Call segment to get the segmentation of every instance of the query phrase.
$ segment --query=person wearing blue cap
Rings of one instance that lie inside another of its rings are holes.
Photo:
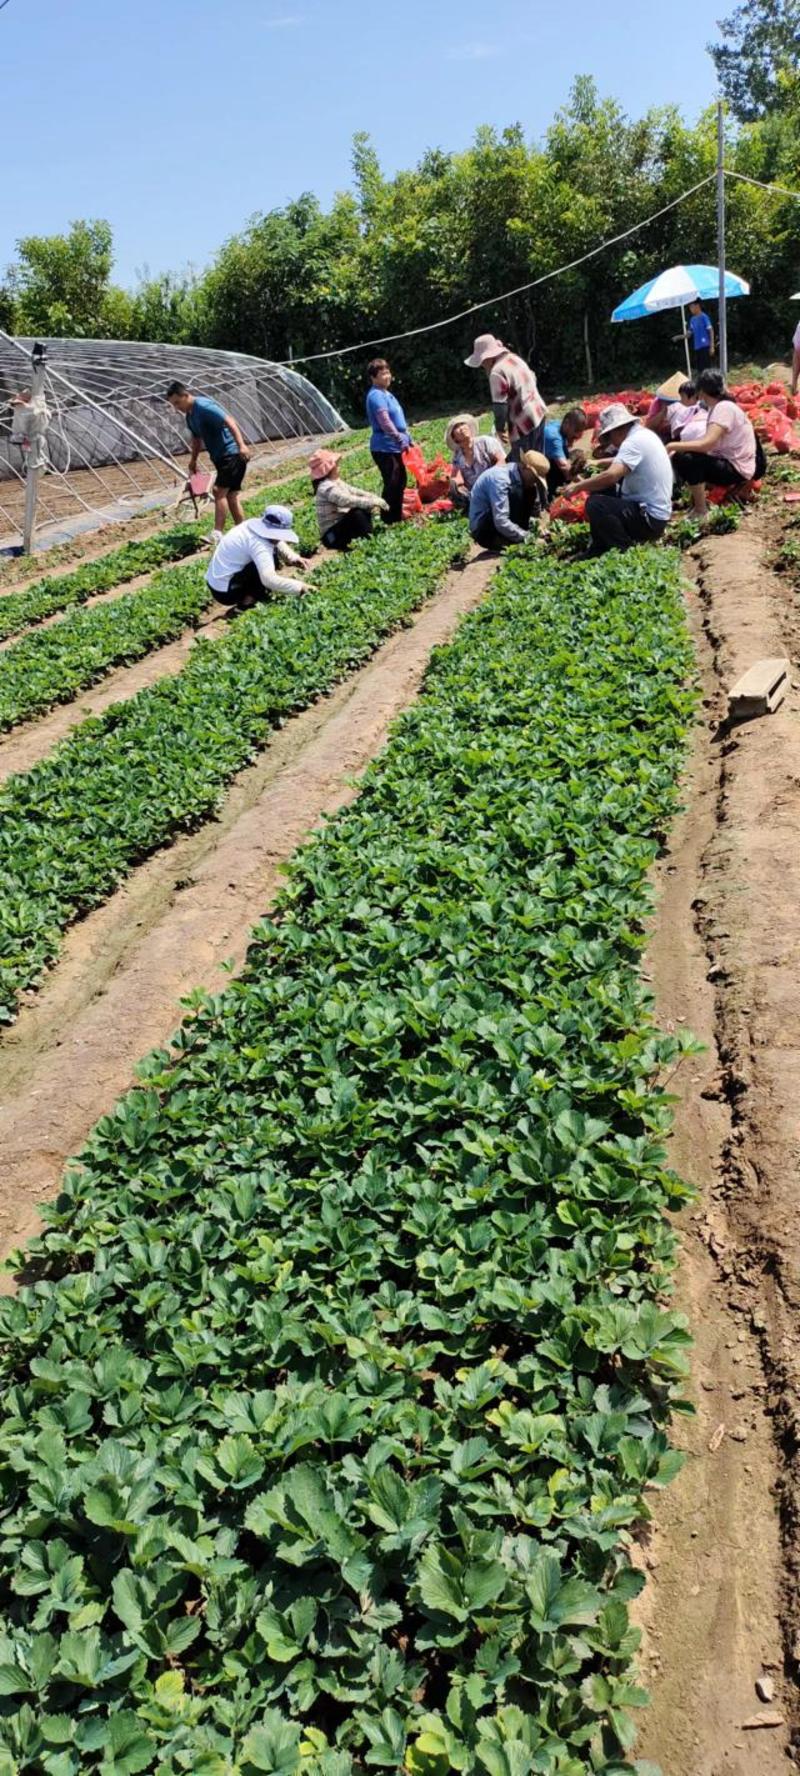
[[[292,511],[280,505],[268,505],[261,517],[244,521],[222,536],[216,547],[207,571],[207,583],[217,602],[234,607],[231,614],[236,614],[253,606],[268,593],[280,593],[296,597],[309,590],[305,582],[282,576],[277,570],[277,565],[300,565],[301,558],[297,551],[298,537],[292,527]]]

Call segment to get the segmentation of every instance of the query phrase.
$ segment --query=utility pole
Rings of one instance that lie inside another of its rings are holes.
[[[723,102],[720,98],[717,105],[717,166],[716,171],[717,193],[717,229],[719,284],[718,344],[719,358],[719,368],[723,376],[727,377],[728,363],[727,334],[725,242],[725,180],[724,157],[724,113]]]
[[[31,417],[30,439],[25,488],[25,505],[23,535],[23,554],[30,554],[32,550],[38,495],[39,477],[45,460],[47,415],[44,392],[46,349],[43,345],[36,343],[31,354],[32,369],[30,401]]]

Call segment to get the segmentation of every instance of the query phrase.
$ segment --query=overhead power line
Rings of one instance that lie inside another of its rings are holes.
[[[376,346],[394,343],[409,338],[433,332],[454,324],[472,315],[537,287],[583,265],[607,249],[629,238],[682,203],[709,184],[714,182],[715,174],[709,174],[684,192],[678,197],[621,233],[604,241],[584,254],[526,283],[477,303],[445,319],[392,335],[384,335],[346,347],[303,356],[283,361],[286,367],[336,358],[371,349]]]
[[[725,173],[726,177],[733,178],[768,191],[800,201],[800,193],[773,182],[765,182],[748,175],[726,168]]]

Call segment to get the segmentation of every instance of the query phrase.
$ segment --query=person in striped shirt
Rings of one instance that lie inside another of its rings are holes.
[[[390,510],[387,501],[376,494],[359,489],[339,479],[340,454],[328,449],[319,449],[309,459],[309,467],[315,499],[316,515],[322,542],[326,547],[345,552],[356,538],[371,535],[374,513],[381,512],[385,515]]]

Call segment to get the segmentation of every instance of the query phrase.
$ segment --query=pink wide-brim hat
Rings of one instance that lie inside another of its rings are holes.
[[[480,368],[487,360],[495,358],[505,352],[506,348],[501,340],[490,334],[475,337],[472,354],[464,362],[467,367]]]
[[[320,449],[312,454],[308,460],[309,472],[313,480],[321,480],[330,475],[341,459],[339,453],[325,449]]]

